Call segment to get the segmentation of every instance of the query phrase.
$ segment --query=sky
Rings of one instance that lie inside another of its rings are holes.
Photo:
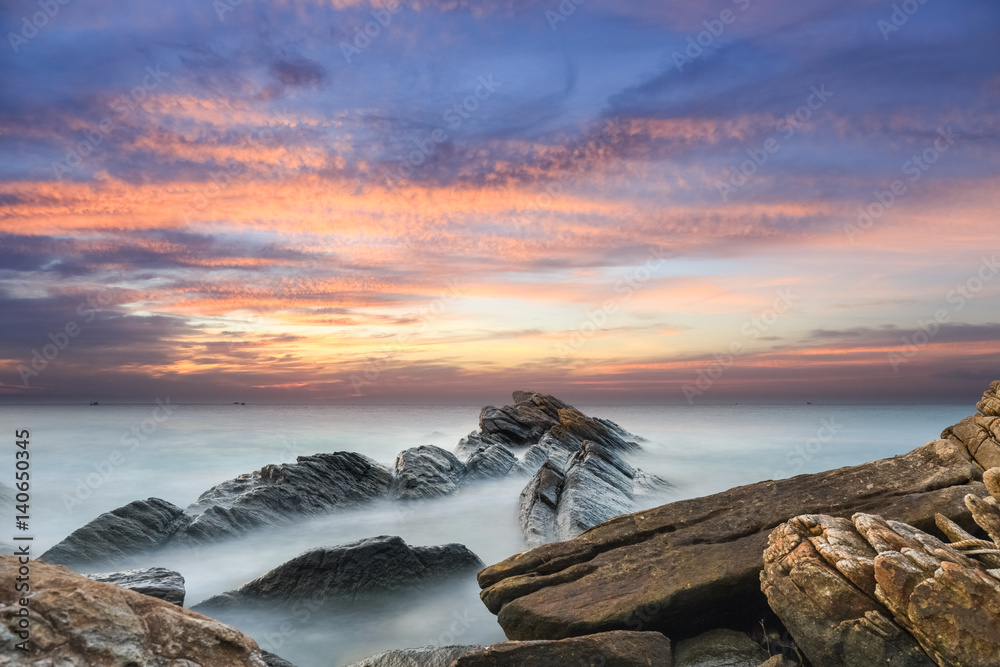
[[[523,388],[596,403],[859,402],[973,402],[1000,372],[1000,266],[996,218],[1000,193],[1000,5],[992,0],[731,0],[664,2],[631,0],[197,1],[11,0],[0,7],[0,380],[0,402],[172,400],[176,402],[337,403],[477,402]]]

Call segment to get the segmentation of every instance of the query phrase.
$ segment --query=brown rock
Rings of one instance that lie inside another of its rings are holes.
[[[942,434],[942,438],[950,440],[964,447],[975,461],[984,469],[1000,466],[1000,417],[975,415],[968,417],[957,424],[945,430]]]
[[[70,664],[97,667],[267,667],[255,642],[231,627],[173,604],[113,585],[90,580],[61,566],[34,561],[30,565],[30,584],[34,595],[29,602],[31,621],[30,649],[26,654],[14,648],[19,640],[12,632],[16,625],[15,612],[20,608],[14,588],[19,566],[15,556],[1,556],[0,564],[0,664],[9,658],[13,664]]]
[[[977,408],[982,415],[987,416],[1000,417],[1000,380],[991,382],[990,388],[984,394],[981,400],[977,405]]]
[[[451,667],[562,667],[569,665],[584,667],[672,667],[670,640],[658,632],[636,632],[614,631],[555,641],[513,641],[496,644],[460,657],[451,663]]]
[[[781,619],[799,647],[815,667],[867,667],[875,664],[914,667],[931,667],[935,664],[921,649],[918,643],[893,620],[890,612],[873,598],[876,586],[874,570],[875,550],[856,532],[851,520],[820,515],[799,516],[780,526],[771,534],[768,547],[764,554],[764,569],[760,577],[762,588],[772,609]]]
[[[768,658],[767,653],[746,634],[728,629],[716,629],[697,637],[679,642],[674,651],[674,667],[759,667],[760,663]]]
[[[959,443],[939,440],[901,456],[832,471],[749,485],[704,498],[687,500],[612,519],[569,541],[545,545],[514,556],[479,573],[482,598],[511,639],[555,639],[613,630],[659,630],[684,638],[733,622],[756,622],[767,609],[757,581],[769,532],[795,515],[822,512],[846,518],[859,511],[878,513],[930,529],[938,512],[974,530],[963,496],[986,491],[980,481],[982,472]]]

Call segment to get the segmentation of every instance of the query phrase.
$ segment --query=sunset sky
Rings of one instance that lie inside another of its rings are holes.
[[[1000,372],[1000,3],[990,0],[867,1],[437,0],[396,3],[344,0],[180,0],[174,1],[10,0],[0,10],[0,400],[8,402],[87,400],[130,402],[169,396],[176,402],[478,402],[519,388],[546,391],[580,402],[693,403],[803,401],[973,401]]]

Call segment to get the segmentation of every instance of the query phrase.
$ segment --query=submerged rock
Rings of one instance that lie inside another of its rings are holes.
[[[347,667],[450,667],[456,659],[470,652],[483,648],[477,645],[458,646],[430,647],[390,650],[351,664]]]
[[[338,510],[352,508],[385,496],[392,482],[391,472],[370,458],[353,452],[337,452],[298,457],[295,464],[266,465],[259,470],[224,482],[203,493],[185,512],[193,517],[190,523],[173,538],[172,543],[185,544],[212,542],[243,534],[254,529],[281,524],[291,518],[323,514]]]
[[[85,665],[92,667],[209,665],[215,667],[266,667],[257,643],[233,628],[171,603],[116,586],[88,579],[63,567],[36,561],[31,566],[31,584],[33,596],[30,601],[31,627],[29,649],[26,653],[15,648],[22,639],[11,631],[17,624],[16,614],[20,607],[15,586],[19,566],[17,557],[3,555],[0,559],[0,664],[67,665]]]
[[[898,457],[822,473],[748,485],[703,498],[681,501],[609,520],[571,540],[541,546],[484,569],[479,575],[483,601],[511,639],[552,639],[634,627],[672,632],[680,640],[734,622],[751,625],[768,613],[758,580],[770,531],[790,518],[809,511],[847,517],[858,511],[873,512],[920,526],[932,527],[938,511],[968,528],[973,523],[964,502],[965,494],[983,492],[982,471],[956,443],[940,440]]]
[[[252,608],[260,605],[285,606],[305,601],[318,606],[335,600],[355,601],[394,591],[412,590],[456,576],[471,575],[484,565],[476,555],[460,544],[426,547],[411,547],[398,537],[380,536],[341,546],[315,549],[308,551],[235,590],[216,596],[196,605],[195,609],[211,610],[235,608]]]
[[[165,568],[154,567],[143,569],[136,569],[119,572],[85,574],[87,578],[97,581],[113,584],[178,605],[183,606],[185,594],[185,580],[179,573]]]
[[[465,467],[455,455],[441,448],[428,445],[405,450],[398,455],[395,461],[395,478],[392,483],[392,493],[397,500],[417,500],[451,494],[459,488],[465,477]]]
[[[190,519],[179,507],[158,498],[150,498],[146,500],[135,501],[99,516],[41,555],[40,559],[48,563],[65,565],[76,568],[86,567],[92,564],[126,564],[134,557],[161,548],[180,530],[188,524]]]
[[[602,665],[618,667],[672,667],[670,640],[658,632],[615,631],[571,638],[558,641],[510,641],[494,645],[460,656],[452,663],[453,667],[560,667],[566,665]]]

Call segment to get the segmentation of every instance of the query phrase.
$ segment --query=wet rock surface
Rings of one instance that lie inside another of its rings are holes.
[[[165,568],[156,567],[152,568],[129,570],[119,572],[101,573],[91,573],[84,575],[93,580],[113,584],[178,605],[183,606],[185,594],[185,580],[180,573]]]
[[[456,576],[471,576],[484,565],[476,555],[460,544],[424,547],[410,547],[400,537],[380,536],[341,546],[315,549],[308,551],[235,590],[215,596],[193,607],[209,614],[217,610],[266,606],[283,607],[306,601],[313,605],[321,605],[335,601],[356,601],[398,591],[413,590]]]

